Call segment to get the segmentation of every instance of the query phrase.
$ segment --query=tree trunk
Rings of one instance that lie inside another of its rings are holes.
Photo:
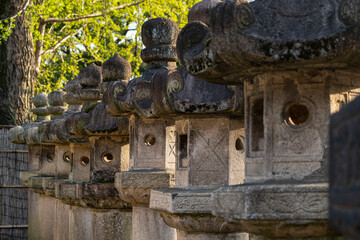
[[[32,101],[36,80],[35,61],[33,47],[33,40],[27,24],[25,20],[25,14],[23,11],[22,14],[16,18],[15,27],[12,33],[6,42],[4,40],[0,45],[0,125],[11,125],[15,124],[19,125],[32,120],[32,115],[30,111],[32,107]],[[24,5],[27,0],[0,0],[0,19],[12,16],[18,12]]]

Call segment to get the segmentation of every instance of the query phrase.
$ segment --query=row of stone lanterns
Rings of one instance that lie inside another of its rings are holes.
[[[30,148],[29,172],[22,173],[22,180],[30,187],[29,236],[34,239],[131,239],[141,240],[156,239],[242,239],[261,235],[268,238],[321,237],[336,235],[327,225],[328,205],[327,169],[329,116],[358,95],[360,87],[355,60],[358,45],[354,33],[359,28],[344,11],[347,2],[307,1],[303,9],[293,1],[284,1],[295,4],[285,9],[276,1],[257,0],[253,2],[205,0],[194,6],[189,13],[189,23],[179,32],[175,22],[163,18],[151,19],[143,25],[141,34],[145,47],[140,56],[149,66],[141,77],[130,80],[132,67],[116,53],[100,67],[93,64],[81,70],[78,76],[66,85],[66,94],[61,91],[34,96],[36,122],[11,129],[12,142],[29,144]],[[309,27],[300,26],[301,31],[293,26],[302,21]],[[65,111],[63,98],[71,106]],[[182,66],[175,67],[178,55]]]

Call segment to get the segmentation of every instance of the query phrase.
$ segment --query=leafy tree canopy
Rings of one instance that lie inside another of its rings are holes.
[[[190,8],[201,0],[139,0],[135,1],[123,0],[32,0],[27,0],[26,6],[21,10],[27,12],[29,26],[33,36],[36,62],[35,66],[38,72],[38,83],[37,90],[47,92],[62,87],[62,85],[76,76],[80,69],[94,62],[100,64],[117,52],[131,63],[134,77],[141,75],[145,67],[140,58],[140,52],[143,47],[141,42],[140,31],[142,24],[150,18],[161,17],[169,18],[178,23],[181,29],[187,22],[187,15]],[[5,41],[9,35],[14,24],[15,15],[0,22],[0,41]]]

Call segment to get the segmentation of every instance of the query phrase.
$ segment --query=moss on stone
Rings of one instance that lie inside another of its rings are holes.
[[[89,113],[92,109],[94,109],[97,104],[97,102],[93,103],[85,107],[84,110],[85,113]]]

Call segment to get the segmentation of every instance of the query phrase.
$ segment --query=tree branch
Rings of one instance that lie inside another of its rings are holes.
[[[102,12],[96,12],[90,14],[74,18],[49,18],[44,20],[44,23],[64,22],[71,22],[78,21],[84,19],[101,17],[105,14]],[[137,2],[132,3],[128,3],[113,7],[108,9],[108,11],[112,11],[126,8],[132,6],[138,5],[144,2],[146,0],[142,0]]]
[[[52,48],[42,52],[41,55],[54,51],[60,47],[61,45],[62,44],[68,40],[68,39],[77,34],[84,29],[84,27],[88,24],[86,24],[80,28],[75,32],[71,34],[69,34],[62,39]]]
[[[38,29],[40,37],[36,40],[35,49],[35,64],[36,64],[35,68],[38,73],[40,72],[39,70],[41,62],[41,55],[43,47],[43,39],[45,32],[45,28],[46,24],[42,21],[44,20],[40,18],[39,25]]]

